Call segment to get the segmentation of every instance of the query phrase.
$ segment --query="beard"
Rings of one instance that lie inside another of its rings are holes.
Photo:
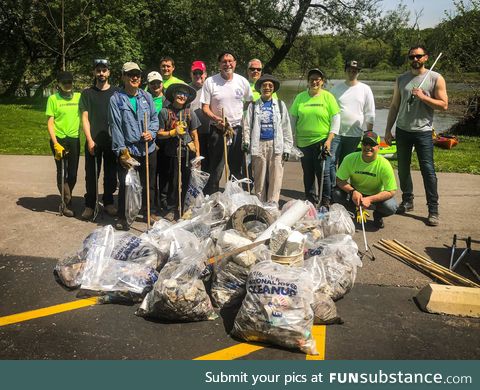
[[[423,65],[423,64],[417,61],[415,61],[411,63],[411,68],[414,69],[420,69]]]

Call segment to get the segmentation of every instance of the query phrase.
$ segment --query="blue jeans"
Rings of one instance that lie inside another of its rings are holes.
[[[360,141],[362,137],[348,137],[336,135],[333,140],[331,144],[330,155],[331,153],[330,177],[332,188],[336,186],[336,168],[340,166],[344,158],[349,154],[355,152]]]
[[[317,142],[317,143],[304,147],[298,147],[304,153],[304,157],[301,158],[301,163],[303,171],[303,176],[305,195],[306,199],[315,204],[319,202],[322,198],[330,200],[331,198],[331,194],[330,171],[331,157],[327,157],[326,160],[319,159],[323,142]],[[319,194],[321,185],[322,173],[324,180],[322,194]],[[325,161],[325,172],[323,172],[323,164]],[[317,179],[318,188],[316,187],[315,178]]]
[[[430,213],[438,214],[438,202],[437,179],[434,165],[432,131],[422,132],[411,132],[405,131],[397,127],[396,130],[398,173],[403,201],[413,201],[414,196],[413,191],[413,184],[410,171],[412,152],[412,147],[414,146],[418,158],[426,195],[429,214]]]
[[[386,217],[395,214],[398,207],[396,200],[393,197],[385,201],[381,202],[372,203],[369,209],[375,210],[374,214],[376,218],[377,217]],[[333,202],[341,204],[349,211],[355,214],[356,208],[355,204],[351,200],[350,195],[345,192],[338,187],[335,187],[332,194],[333,198]]]

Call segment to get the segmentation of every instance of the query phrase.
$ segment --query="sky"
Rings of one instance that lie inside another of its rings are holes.
[[[419,25],[420,29],[434,27],[444,19],[445,15],[445,11],[453,11],[455,7],[453,0],[403,0],[403,1],[410,13],[412,23],[415,15],[415,11],[423,10],[422,14],[419,20]],[[382,8],[386,11],[396,9],[401,2],[398,0],[382,0]]]

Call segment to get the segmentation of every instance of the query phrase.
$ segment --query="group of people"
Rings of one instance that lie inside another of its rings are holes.
[[[85,134],[85,171],[86,183],[85,208],[81,217],[87,220],[94,217],[98,203],[98,179],[102,162],[104,166],[103,205],[105,212],[112,216],[118,215],[117,229],[129,229],[125,216],[125,181],[128,170],[134,168],[138,170],[143,189],[142,215],[162,216],[171,220],[180,218],[191,169],[192,161],[210,176],[204,192],[209,195],[219,190],[220,181],[224,172],[236,178],[252,175],[255,194],[264,202],[278,202],[283,180],[284,162],[288,160],[295,143],[301,153],[305,198],[317,206],[328,206],[333,202],[339,202],[350,208],[361,207],[374,209],[374,224],[383,228],[383,218],[396,212],[404,213],[413,210],[413,189],[410,173],[412,145],[417,152],[425,185],[429,215],[427,225],[438,225],[438,193],[433,161],[432,122],[434,109],[447,109],[448,103],[444,78],[436,72],[427,72],[425,65],[429,55],[423,45],[409,49],[411,70],[397,78],[385,136],[386,143],[393,140],[391,129],[395,121],[402,203],[398,207],[393,197],[397,188],[393,170],[389,162],[378,154],[379,136],[374,132],[375,106],[371,89],[357,79],[361,68],[357,61],[347,61],[345,65],[346,78],[329,92],[323,88],[327,78],[320,68],[311,69],[307,75],[308,88],[296,96],[289,110],[277,94],[282,83],[272,75],[262,74],[263,66],[259,59],[249,60],[247,72],[248,79],[236,73],[236,57],[231,51],[223,51],[218,57],[218,73],[208,77],[206,64],[199,60],[192,62],[189,83],[174,77],[175,63],[171,57],[161,58],[159,71],[148,72],[146,88],[142,89],[142,71],[136,62],[126,62],[122,68],[122,88],[111,86],[109,82],[111,67],[107,59],[95,60],[93,66],[94,84],[80,93],[73,92],[73,75],[67,71],[58,73],[58,93],[49,97],[46,112],[51,146],[57,168],[57,183],[63,198],[63,215],[73,216],[71,201],[76,180],[80,150],[79,133],[81,126]],[[118,210],[114,205],[113,195],[119,183]],[[148,190],[153,201],[148,212],[146,198]],[[427,75],[429,79],[419,90],[418,85]],[[148,164],[149,185],[146,189]],[[360,142],[362,151],[355,152]]]

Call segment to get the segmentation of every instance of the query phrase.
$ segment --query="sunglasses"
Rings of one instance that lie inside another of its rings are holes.
[[[177,92],[176,95],[177,97],[181,97],[188,98],[189,96],[189,94],[185,92]]]
[[[372,142],[373,141],[362,141],[362,145],[364,146],[368,146],[373,147],[377,146],[377,144]]]
[[[418,54],[416,55],[409,55],[408,58],[410,60],[414,60],[414,59],[418,60],[425,56],[427,54]]]
[[[141,76],[141,72],[137,72],[133,71],[135,72],[126,72],[125,75],[130,78],[140,78]]]
[[[94,62],[95,67],[99,65],[104,65],[108,67],[109,63],[108,60],[104,59],[95,59]]]
[[[254,71],[261,72],[262,70],[262,68],[253,67],[249,67],[249,70],[253,72]]]

